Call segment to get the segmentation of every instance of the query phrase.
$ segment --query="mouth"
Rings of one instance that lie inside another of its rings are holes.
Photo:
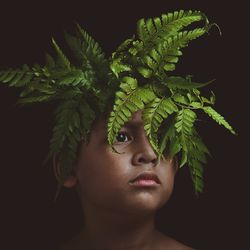
[[[129,184],[133,186],[146,187],[156,187],[160,185],[161,183],[158,177],[155,173],[151,172],[142,172],[129,182]]]

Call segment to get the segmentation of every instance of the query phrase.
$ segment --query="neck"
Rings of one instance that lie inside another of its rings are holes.
[[[85,206],[84,212],[85,216],[84,229],[79,235],[79,239],[82,249],[95,250],[144,250],[153,249],[153,241],[157,233],[154,226],[154,220],[155,214],[153,213],[137,214],[133,213],[128,215],[129,214],[119,214],[111,213],[104,211],[96,211],[92,208],[87,210]]]

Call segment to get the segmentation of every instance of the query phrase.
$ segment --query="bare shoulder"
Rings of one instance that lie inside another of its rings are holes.
[[[158,241],[157,245],[159,246],[157,249],[159,248],[159,250],[171,249],[172,250],[195,250],[195,249],[186,245],[160,232],[156,233],[158,234],[157,239],[158,237]]]

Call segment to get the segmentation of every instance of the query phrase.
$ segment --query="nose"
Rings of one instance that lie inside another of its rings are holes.
[[[137,142],[139,143],[136,143],[134,152],[135,152],[132,159],[132,164],[136,166],[145,165],[153,165],[153,166],[157,165],[158,159],[156,154],[152,148],[146,135],[145,135]]]

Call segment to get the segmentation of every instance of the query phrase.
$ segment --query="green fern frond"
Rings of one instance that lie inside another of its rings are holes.
[[[126,106],[123,104],[128,103],[128,102],[130,95],[134,92],[137,87],[137,82],[136,78],[126,77],[120,85],[120,87],[124,92],[120,91],[116,93],[114,106],[109,118],[107,127],[108,137],[108,141],[111,146],[113,144],[114,138],[117,133],[125,122],[128,121],[136,109],[136,107],[130,104],[130,105]]]
[[[9,69],[4,71],[0,71],[0,82],[3,83],[4,83],[10,86],[17,87],[21,87],[30,84],[33,79],[36,78],[39,73],[38,72],[31,69],[26,65],[23,65],[22,69],[15,69],[17,70]]]
[[[206,154],[208,154],[208,153],[207,149],[199,148],[200,147],[200,143],[196,143],[194,138],[194,140],[190,141],[189,148],[189,152],[188,154],[190,159],[195,159],[195,160],[200,162],[204,164],[207,163]]]
[[[94,63],[99,64],[97,65],[102,65],[107,63],[107,60],[105,59],[105,55],[101,47],[98,42],[97,42],[77,23],[76,26],[77,24],[78,31],[83,42],[84,44],[85,42],[85,47],[83,53],[86,53],[87,57]]]
[[[62,88],[64,89],[59,89],[54,97],[56,99],[71,99],[79,97],[77,96],[82,96],[83,92],[79,89],[81,88],[75,87],[74,89]]]
[[[84,58],[82,64],[84,68],[91,71],[92,70],[95,74],[96,81],[93,82],[93,85],[95,85],[102,89],[104,91],[106,91],[104,82],[108,82],[110,79],[109,75],[110,71],[110,67],[109,62],[105,57],[105,55],[101,47],[84,29],[80,27],[80,25],[76,23],[78,31],[77,36],[81,41],[81,52]]]
[[[175,127],[175,119],[171,119],[173,120],[168,121],[168,129],[164,128],[164,132],[158,131],[161,139],[160,144],[160,154],[162,155],[165,150],[167,155],[167,156],[171,158],[173,158],[181,149],[181,145],[179,137],[177,135]]]
[[[161,32],[165,34],[164,35],[163,38],[166,39],[170,36],[174,35],[182,29],[195,22],[197,22],[203,20],[205,20],[207,24],[208,20],[206,16],[201,11],[197,11],[187,10],[189,11],[183,10],[179,10],[181,11],[176,11],[173,13],[164,14],[161,16],[163,25],[165,27],[164,31]]]
[[[57,178],[58,184],[55,198],[56,200],[61,190],[66,179],[72,172],[73,168],[76,163],[77,157],[76,159],[78,149],[81,141],[85,143],[89,141],[90,127],[96,117],[94,112],[85,100],[80,99],[78,100],[71,100],[67,102],[60,107],[56,110],[57,116],[57,123],[54,128],[53,132],[53,136],[51,140],[50,152],[45,162],[53,156],[58,154],[60,156],[58,164],[59,164],[59,175]],[[64,117],[61,117],[61,113],[63,113]]]
[[[189,144],[188,153],[188,164],[191,176],[194,186],[196,196],[198,196],[203,190],[204,185],[203,182],[203,172],[204,172],[202,163],[203,165],[207,162],[206,158],[206,154],[211,155],[205,144],[203,142],[195,129],[193,129],[193,135],[192,139]]]
[[[68,72],[58,79],[57,81],[59,85],[65,85],[69,86],[70,85],[74,86],[83,87],[88,90],[89,89],[93,86],[92,85],[93,81],[95,81],[95,76],[93,72],[89,71],[85,71],[85,72],[79,69],[74,69],[76,70],[70,70],[72,71]]]
[[[93,49],[93,53],[94,53],[99,57],[104,57],[104,55],[102,51],[102,49],[98,43],[77,23],[76,23],[78,30],[81,36],[86,43],[87,44]]]
[[[63,103],[56,109],[55,114],[55,125],[53,129],[53,133],[52,137],[50,141],[50,150],[48,154],[43,163],[43,165],[54,155],[59,155],[63,158],[59,161],[60,171],[60,175],[57,177],[58,181],[57,197],[67,176],[71,172],[73,167],[73,163],[76,159],[76,151],[80,141],[88,142],[90,133],[90,129],[91,125],[95,119],[95,113],[84,99],[80,98],[81,99],[75,100],[71,99]]]
[[[12,69],[0,72],[0,78],[2,82],[10,86],[17,87],[24,87],[22,91],[19,96],[21,98],[17,102],[17,104],[29,104],[39,102],[47,102],[54,99],[54,98],[57,93],[56,87],[52,86],[53,81],[50,76],[50,73],[46,67],[42,67],[36,63],[31,69],[28,65],[24,65],[21,69],[12,70]]]
[[[126,71],[127,72],[128,72],[132,70],[131,66],[127,65],[123,63],[121,58],[119,58],[112,60],[112,62],[110,63],[110,67],[112,71],[115,75],[118,79],[119,78],[119,74]]]
[[[190,103],[186,93],[185,94],[176,92],[172,95],[172,99],[177,103],[175,104],[181,104],[181,105],[183,104],[188,106],[189,104]]]
[[[222,116],[216,111],[211,107],[209,106],[205,107],[203,107],[204,112],[206,113],[214,120],[220,125],[222,125],[227,129],[233,134],[237,134],[236,133],[229,123],[225,120],[223,116]]]
[[[179,135],[180,141],[182,148],[182,157],[180,165],[180,167],[184,166],[188,159],[188,146],[190,142],[191,137],[193,132],[193,126],[196,119],[196,114],[192,110],[186,109],[182,109],[177,113],[175,127]]]
[[[122,81],[119,87],[127,94],[129,94],[136,89],[138,85],[137,80],[137,79],[131,77],[125,76],[127,77],[123,77]]]
[[[71,35],[65,31],[64,32],[64,36],[67,43],[77,61],[78,61],[83,69],[89,69],[92,65],[92,67],[97,65],[95,64],[101,64],[106,63],[106,59],[104,58],[104,54],[101,49],[97,42],[93,41],[95,40],[89,36],[86,31],[84,31],[77,23],[78,31],[78,36],[75,36]]]
[[[137,66],[137,71],[145,78],[151,78],[153,74],[153,71],[150,69],[140,66],[138,68]]]
[[[76,122],[73,122],[73,117],[75,113],[76,105],[77,104],[75,100],[68,100],[63,103],[56,109],[55,114],[55,125],[53,129],[53,133],[52,138],[50,141],[50,149],[51,155],[59,153],[65,139],[70,135],[72,130],[75,126]]]
[[[164,98],[160,99],[156,97],[153,101],[147,104],[144,109],[142,117],[144,125],[144,129],[148,137],[153,148],[159,153],[160,151],[157,135],[157,133],[156,133],[161,125],[162,121],[168,117],[168,116],[174,112],[177,112],[178,110],[177,106],[174,104],[170,98]]]
[[[81,136],[84,142],[88,142],[89,140],[89,134],[91,130],[91,126],[94,121],[98,115],[98,113],[94,111],[93,106],[92,108],[85,99],[81,98],[80,97],[78,107],[80,119],[80,130]]]
[[[171,114],[178,111],[177,107],[170,98],[166,98],[158,99],[160,98],[155,98],[152,102],[147,105],[146,105],[144,114],[143,118],[145,126],[145,131],[147,135],[157,132],[163,120],[165,119]]]
[[[168,128],[163,135],[161,134],[162,141],[161,139],[160,153],[163,154],[164,150],[166,149],[165,153],[168,157],[173,158],[177,153],[181,152],[182,159],[181,157],[180,167],[187,163],[188,164],[192,180],[195,192],[197,196],[202,192],[204,184],[203,183],[203,168],[202,164],[206,163],[206,154],[210,155],[209,151],[205,145],[202,141],[195,128],[189,129],[190,136],[184,133],[184,137],[179,131],[178,133],[175,124],[177,119],[173,119],[169,124],[168,122]],[[194,120],[195,115],[192,113],[193,120]],[[188,127],[192,127],[192,125],[188,125]]]
[[[146,105],[156,98],[156,96],[154,92],[149,88],[145,87],[140,87],[136,92],[136,94],[141,100]]]
[[[1,78],[0,76],[0,81],[4,83],[10,82],[12,79],[18,75],[18,76],[19,78],[19,74],[23,72],[21,72],[18,74],[18,70],[14,70],[10,69],[5,72],[1,72],[2,74]]]
[[[163,67],[166,71],[172,71],[175,69],[175,65],[178,61],[178,57],[182,54],[180,50],[180,48],[186,47],[188,43],[189,42],[201,36],[207,32],[207,29],[203,28],[199,28],[189,31],[179,32],[177,35],[170,37],[162,43],[160,43],[143,57],[143,61],[145,65],[146,66],[151,70],[156,73]]]
[[[193,11],[189,10],[189,11],[180,10],[173,13],[163,14],[161,18],[157,17],[148,19],[145,22],[145,19],[140,19],[137,23],[137,33],[140,39],[145,43],[149,42],[156,44],[160,41],[165,40],[169,37],[177,34],[178,31],[194,22],[200,21],[205,18],[205,15],[199,11]]]
[[[192,110],[186,109],[181,109],[178,113],[176,119],[175,127],[178,133],[181,133],[185,135],[190,135],[192,132],[192,128],[196,118],[196,114]]]
[[[187,89],[200,88],[206,86],[214,81],[214,80],[204,83],[200,83],[192,82],[190,78],[186,78],[186,79],[182,77],[175,76],[171,76],[166,79],[166,80],[167,81],[162,83],[172,89]]]
[[[77,150],[79,142],[74,136],[76,134],[72,133],[72,136],[68,136],[66,139],[64,144],[60,151],[60,157],[58,161],[59,171],[58,170],[59,174],[60,175],[56,176],[57,180],[57,188],[55,196],[55,200],[57,199],[66,179],[72,172],[73,167],[75,163]]]
[[[204,35],[207,31],[207,29],[205,28],[197,28],[195,29],[190,31],[186,31],[180,32],[176,35],[172,37],[169,37],[163,44],[158,46],[158,51],[162,52],[161,48],[164,50],[170,50],[168,51],[175,50],[177,49],[175,48],[182,48],[187,46],[189,41],[196,39],[201,36]]]
[[[73,55],[79,64],[84,67],[84,66],[88,60],[86,54],[86,48],[87,46],[83,40],[78,37],[74,36],[70,34],[65,31],[64,30],[64,34],[65,40],[67,43],[73,54]]]
[[[118,55],[121,53],[126,52],[127,49],[128,51],[128,49],[132,44],[134,40],[134,37],[132,38],[127,39],[123,42],[122,42],[116,50],[116,51],[112,53],[112,57],[113,59],[117,58],[117,54]]]
[[[120,85],[120,88],[124,91],[117,91],[116,93],[114,106],[109,118],[107,127],[108,139],[110,145],[113,145],[114,140],[115,136],[120,129],[131,117],[133,113],[144,108],[145,103],[152,101],[155,96],[151,90],[147,88],[142,88],[138,87],[136,78],[127,77],[123,77],[123,81]]]
[[[194,187],[196,196],[203,192],[204,185],[203,180],[203,174],[204,172],[202,164],[198,161],[194,159],[193,158],[190,162],[189,167],[190,172]]]
[[[4,71],[0,71],[0,82],[8,84],[9,86],[18,87],[28,86],[34,89],[38,89],[41,88],[41,90],[44,86],[43,85],[47,84],[50,80],[50,72],[49,72],[47,67],[41,67],[40,65],[36,64],[31,68],[29,66],[25,65],[20,69],[9,69]]]
[[[148,88],[154,92],[156,96],[160,97],[158,98],[166,97],[166,98],[171,96],[171,93],[169,89],[165,87],[162,83],[158,83],[157,81],[155,82],[151,81],[153,82],[148,83],[150,84],[146,84],[145,83],[144,88]]]
[[[54,99],[53,96],[54,95],[38,95],[40,96],[35,96],[23,98],[20,98],[17,102],[17,104],[29,104],[41,102],[48,102]]]
[[[132,44],[134,45],[132,47],[128,49],[128,51],[131,55],[136,56],[139,52],[143,50],[143,42],[138,40],[135,40],[135,42],[134,40]]]
[[[45,56],[45,67],[51,70],[53,70],[56,66],[55,60],[53,58],[50,54],[46,53]]]
[[[54,39],[53,37],[52,39],[52,43],[56,51],[57,55],[57,60],[56,65],[60,68],[70,71],[71,67],[71,64],[69,60],[64,54]]]

